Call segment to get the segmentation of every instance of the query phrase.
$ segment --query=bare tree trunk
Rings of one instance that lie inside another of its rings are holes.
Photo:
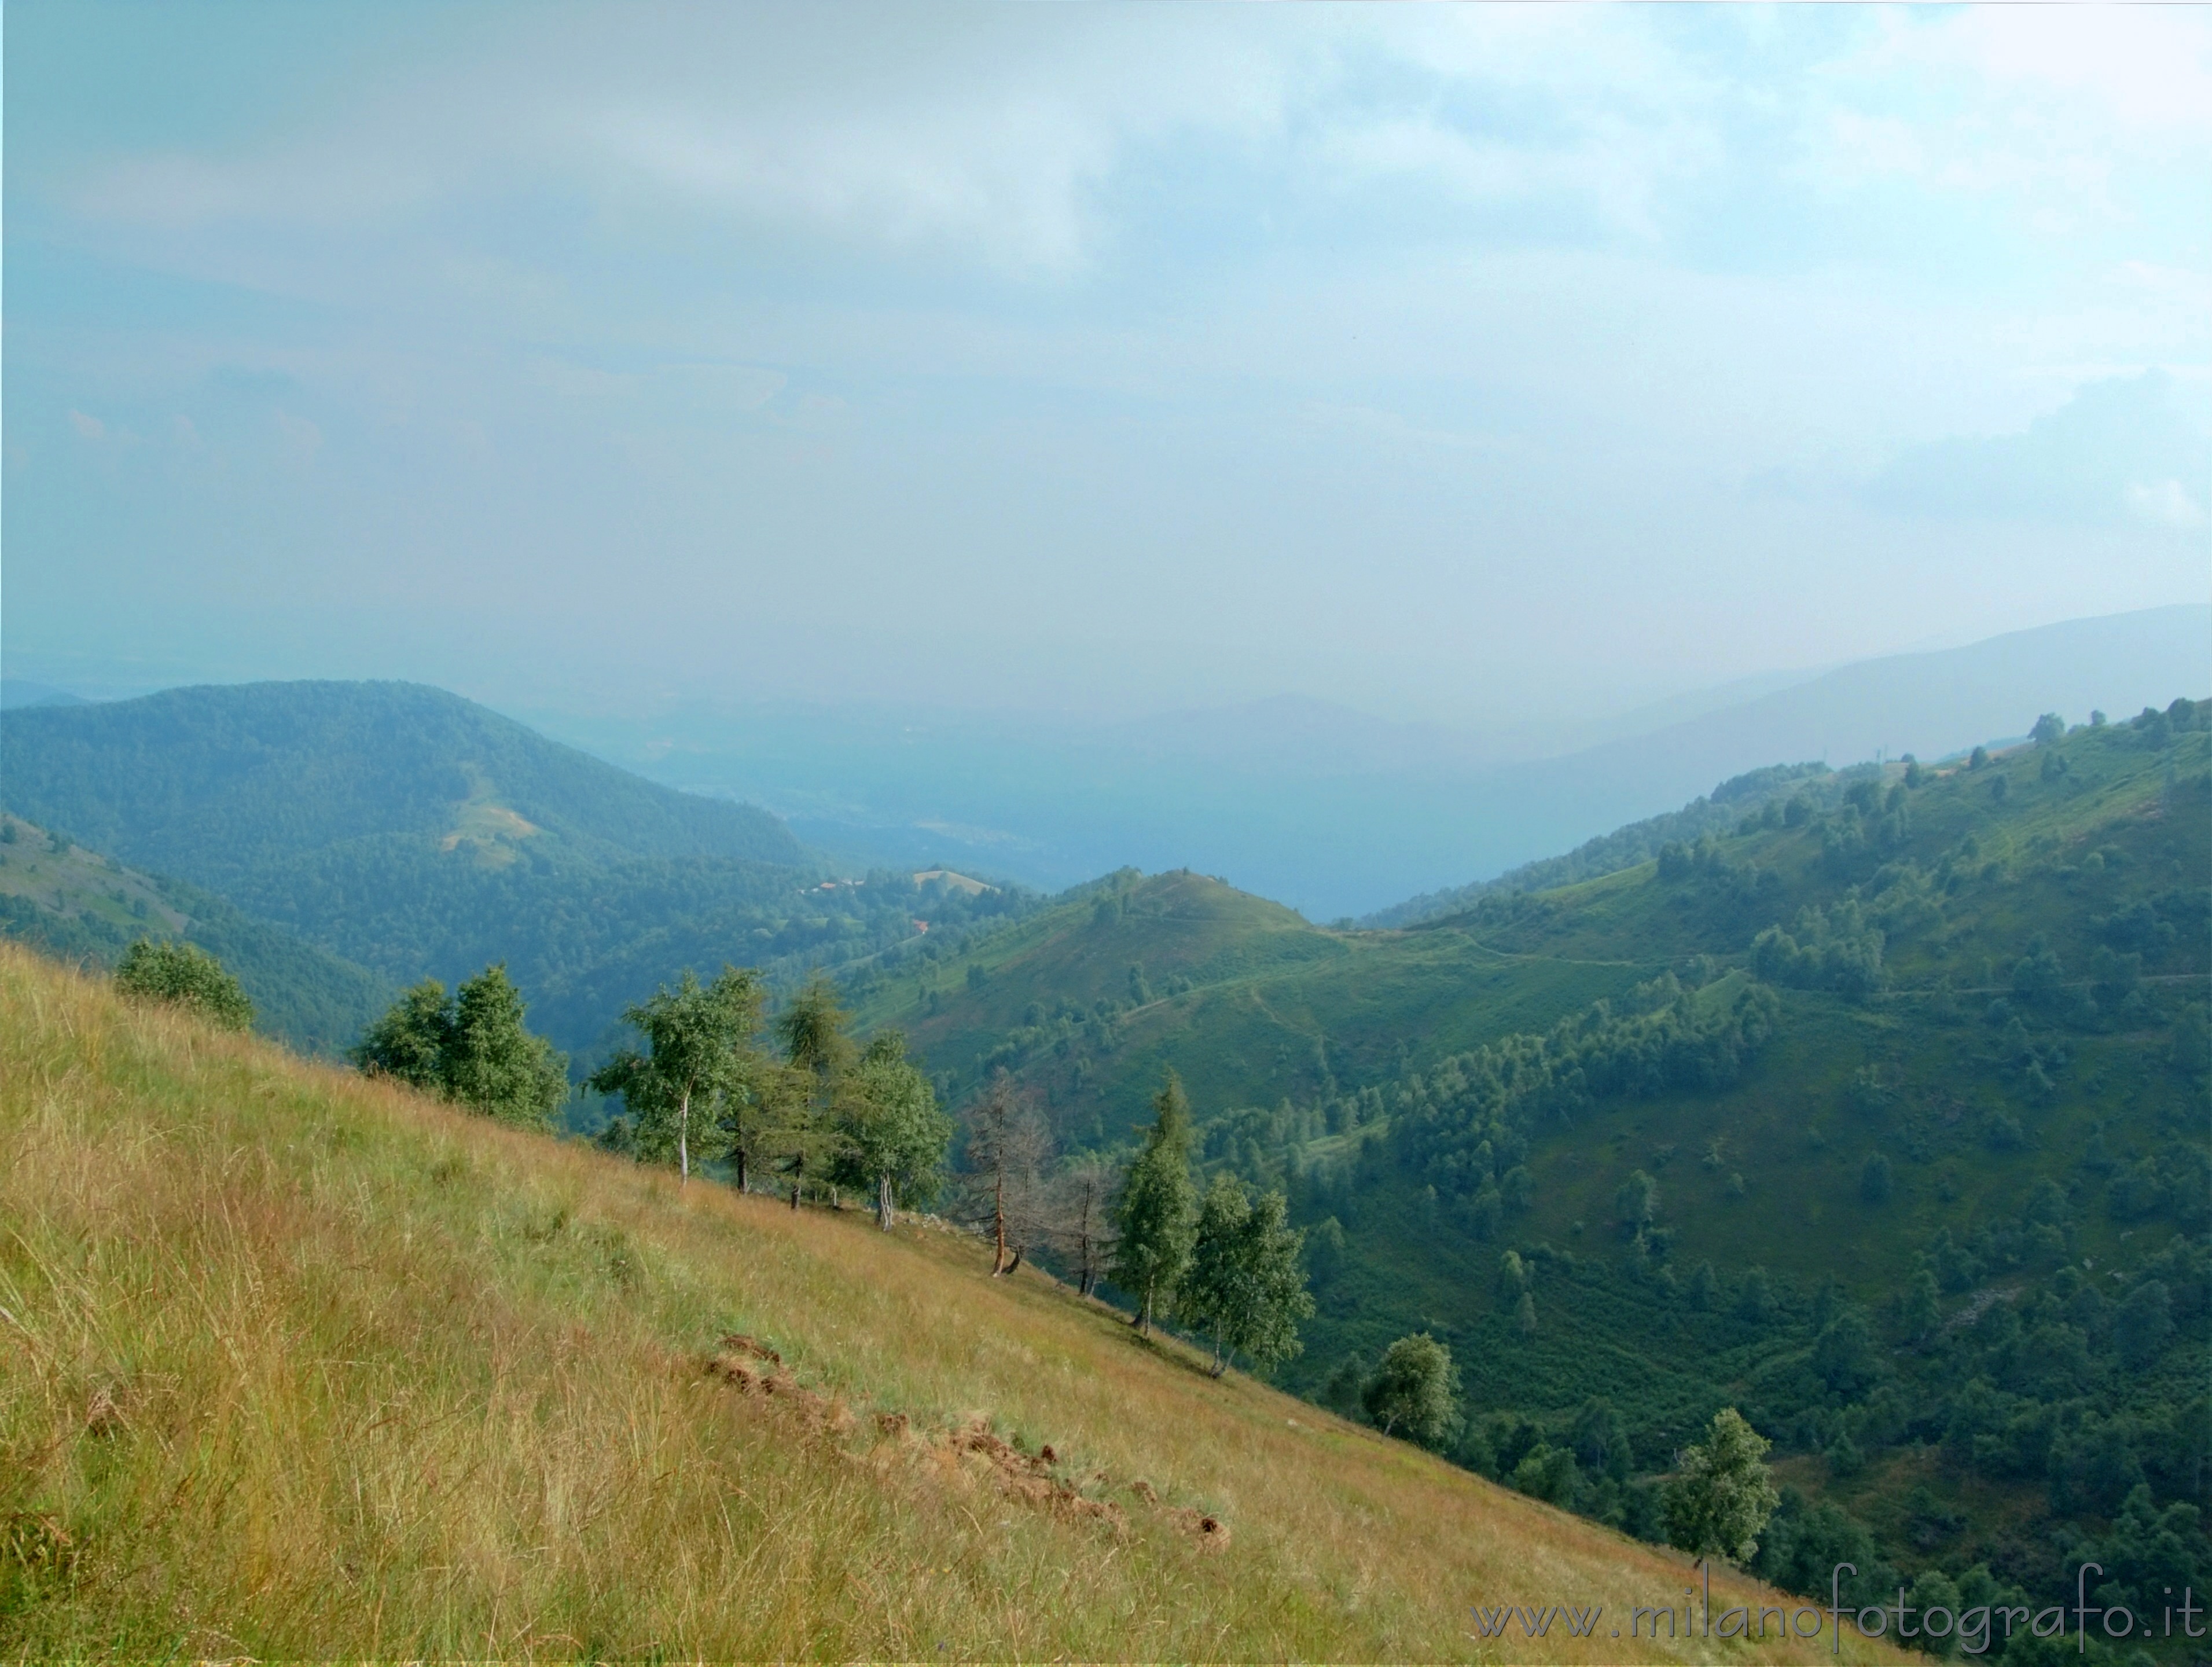
[[[679,1109],[679,1147],[680,1185],[688,1183],[688,1118],[690,1094],[688,1088],[682,1096]]]
[[[890,1179],[887,1172],[878,1176],[878,1210],[879,1230],[888,1232],[893,1228],[895,1205]]]
[[[742,1194],[748,1190],[748,1183],[746,1153],[744,1145],[740,1143],[735,1147],[737,1189]]]
[[[994,1254],[992,1277],[998,1277],[1006,1271],[1006,1244],[1005,1197],[1005,1171],[1002,1166],[995,1177],[994,1190]]]

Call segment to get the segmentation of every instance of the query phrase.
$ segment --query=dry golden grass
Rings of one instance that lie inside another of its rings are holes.
[[[1220,1381],[1042,1280],[991,1281],[978,1248],[925,1226],[883,1237],[861,1216],[799,1212],[507,1129],[179,1018],[120,1005],[105,988],[0,946],[0,1651],[21,1656],[1017,1659],[1831,1659],[1821,1645],[1613,1639],[1629,1605],[1679,1600],[1688,1564],[1487,1484],[1243,1379]],[[1052,1475],[1119,1507],[1121,1521],[1023,1494],[988,1459],[940,1439],[979,1420],[1030,1451],[1053,1445]],[[1468,1615],[1473,1603],[1603,1604],[1595,1638],[1476,1642]],[[772,1343],[805,1396],[747,1394],[702,1368],[732,1330]],[[1753,1585],[1717,1578],[1715,1601],[1757,1601]],[[908,1414],[903,1434],[872,1415]]]

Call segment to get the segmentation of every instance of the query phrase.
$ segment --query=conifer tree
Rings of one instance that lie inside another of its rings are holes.
[[[1097,1153],[1083,1153],[1071,1159],[1060,1174],[1054,1202],[1054,1234],[1073,1266],[1079,1295],[1091,1296],[1112,1251],[1114,1177],[1110,1160]]]
[[[1048,1131],[1011,1076],[1003,1068],[996,1073],[983,1098],[972,1108],[967,1148],[971,1220],[993,1240],[993,1277],[1013,1272],[1026,1250],[1046,1228],[1042,1173],[1051,1145]]]
[[[855,1049],[848,1031],[848,1019],[827,976],[817,972],[778,1018],[775,1029],[785,1049],[793,1090],[778,1099],[782,1113],[769,1138],[791,1181],[790,1204],[795,1211],[799,1206],[808,1171],[831,1167],[842,1139],[836,1112],[855,1062]]]
[[[1170,1070],[1152,1103],[1157,1117],[1125,1179],[1115,1213],[1118,1238],[1109,1270],[1112,1280],[1138,1299],[1133,1324],[1148,1335],[1153,1317],[1169,1304],[1189,1261],[1195,1228],[1196,1201],[1188,1171],[1192,1132],[1188,1105],[1178,1077]]]

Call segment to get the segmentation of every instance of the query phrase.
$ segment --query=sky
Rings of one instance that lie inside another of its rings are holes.
[[[268,676],[410,677],[533,709],[640,709],[675,699],[886,703],[1115,715],[1289,695],[1470,727],[1597,713],[1706,684],[2207,595],[2212,541],[2212,11],[2187,8],[847,6],[14,3],[6,11],[0,636],[7,673],[97,692]]]

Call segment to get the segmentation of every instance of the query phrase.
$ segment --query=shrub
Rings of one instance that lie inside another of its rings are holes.
[[[175,1004],[193,1009],[222,1028],[241,1031],[252,1025],[255,1008],[240,985],[214,956],[187,941],[142,939],[131,945],[116,970],[116,989],[128,996]]]

